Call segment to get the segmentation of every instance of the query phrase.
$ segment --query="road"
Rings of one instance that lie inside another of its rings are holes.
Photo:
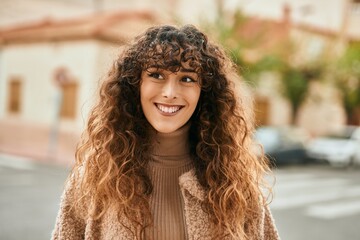
[[[49,240],[50,238],[59,206],[59,202],[64,182],[66,178],[68,170],[64,168],[49,166],[41,164],[34,164],[27,160],[16,159],[6,156],[0,156],[0,240]]]
[[[271,207],[281,238],[287,240],[360,240],[360,169],[338,169],[323,165],[315,165],[313,166],[303,166],[283,167],[275,171],[276,181],[274,192],[274,198]],[[0,156],[0,240],[49,240],[54,225],[64,181],[69,171],[68,169],[40,164],[35,164],[25,160],[14,159],[9,156]]]
[[[275,173],[276,177],[276,183],[274,191],[274,200],[270,206],[272,210],[280,235],[285,240],[360,240],[360,168],[350,169],[336,168],[324,165],[312,165],[314,166],[290,167],[278,169]]]

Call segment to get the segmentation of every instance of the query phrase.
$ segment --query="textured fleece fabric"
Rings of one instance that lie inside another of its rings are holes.
[[[78,240],[82,239],[89,240],[133,240],[134,238],[130,230],[122,226],[125,225],[131,227],[130,223],[125,217],[121,220],[123,225],[119,223],[116,216],[116,212],[109,209],[103,217],[99,220],[95,221],[91,219],[80,219],[76,217],[70,206],[73,200],[70,196],[74,185],[70,183],[66,188],[62,197],[60,208],[56,222],[55,228],[52,235],[52,239],[57,240]],[[201,203],[204,199],[205,193],[196,178],[194,170],[191,170],[180,176],[179,180],[180,188],[184,198],[184,206],[186,226],[187,236],[189,240],[208,240],[212,239],[212,234],[209,219],[206,213],[201,209]],[[270,212],[267,206],[258,211],[254,216],[259,226],[251,238],[253,240],[276,240],[280,239]],[[224,239],[231,239],[230,237]]]

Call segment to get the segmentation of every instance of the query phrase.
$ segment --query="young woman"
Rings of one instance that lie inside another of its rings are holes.
[[[231,76],[234,76],[231,61],[217,45],[209,42],[207,36],[194,27],[188,25],[183,27],[163,26],[150,28],[122,53],[109,73],[100,90],[100,98],[90,115],[87,127],[76,153],[76,163],[67,182],[52,239],[151,239],[155,240],[200,239],[238,239],[275,240],[279,238],[263,192],[263,175],[270,170],[265,159],[254,154],[252,137],[253,125],[247,107],[235,93]]]

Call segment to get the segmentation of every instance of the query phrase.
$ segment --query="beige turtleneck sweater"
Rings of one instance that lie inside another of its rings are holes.
[[[149,174],[153,184],[153,192],[150,199],[150,205],[153,215],[154,225],[147,233],[153,240],[166,240],[170,239],[175,240],[182,240],[186,239],[185,221],[184,214],[184,205],[179,185],[179,176],[188,171],[193,167],[191,159],[189,154],[188,135],[190,125],[188,124],[172,133],[167,134],[159,133],[155,133],[155,143],[153,157],[153,161],[149,161]]]

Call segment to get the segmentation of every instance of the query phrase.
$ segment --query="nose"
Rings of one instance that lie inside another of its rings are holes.
[[[178,97],[178,85],[175,78],[171,77],[170,77],[166,82],[163,87],[162,92],[163,97],[166,98],[170,99],[174,99]]]

